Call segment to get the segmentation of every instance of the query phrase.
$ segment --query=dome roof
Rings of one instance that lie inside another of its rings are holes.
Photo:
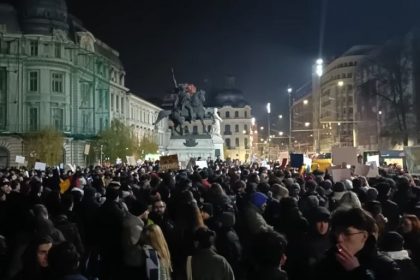
[[[12,5],[8,4],[0,4],[0,24],[5,25],[6,27],[6,33],[20,33],[20,28],[18,20],[17,13],[15,9]]]
[[[217,91],[215,95],[215,100],[218,106],[223,106],[242,107],[248,104],[247,103],[241,90],[237,89],[224,89]]]
[[[22,0],[21,15],[22,28],[24,33],[35,34],[41,34],[48,35],[53,33],[53,29],[58,29],[67,32],[69,28],[67,21],[68,16],[67,7],[65,0]]]

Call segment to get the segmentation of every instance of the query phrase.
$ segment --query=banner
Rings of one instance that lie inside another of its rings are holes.
[[[175,171],[179,170],[179,166],[178,155],[170,155],[168,156],[161,156],[160,159],[160,169],[161,171],[165,171],[170,170]]]
[[[41,171],[45,171],[46,169],[46,163],[38,162],[36,162],[35,165],[34,169],[37,170]]]
[[[354,166],[358,164],[357,157],[358,153],[358,149],[355,147],[332,147],[332,162],[334,165],[338,165],[340,166],[344,163]]]

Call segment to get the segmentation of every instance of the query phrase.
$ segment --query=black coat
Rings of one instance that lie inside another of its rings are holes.
[[[360,263],[359,267],[351,271],[346,271],[340,263],[336,260],[335,251],[335,246],[327,252],[325,258],[318,263],[314,270],[314,280],[337,280],[335,279],[344,280],[395,280],[399,279],[399,269],[396,263],[391,259],[379,253],[376,249],[374,241],[368,240],[363,249],[356,255]]]

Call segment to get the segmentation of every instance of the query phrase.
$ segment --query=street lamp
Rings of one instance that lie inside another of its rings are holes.
[[[270,120],[271,108],[271,104],[269,101],[269,104],[268,102],[266,106],[267,110],[267,133],[269,139],[270,133]]]
[[[323,74],[323,59],[320,58],[316,60],[316,67],[315,71],[318,77],[321,77]]]
[[[264,127],[262,126],[261,125],[260,130],[264,130]]]
[[[306,99],[304,100],[303,101],[303,105],[307,105],[308,104],[308,100]]]
[[[340,82],[339,80],[337,84],[340,88],[341,87],[344,85],[344,82],[340,80]]]
[[[277,134],[279,134],[279,136],[283,136],[284,132],[283,134],[283,131],[281,131]]]
[[[309,127],[310,126],[310,122],[305,122],[304,125],[305,127]]]
[[[279,117],[277,118],[282,119],[283,117],[283,115],[281,114],[277,116]]]
[[[289,152],[291,152],[292,145],[291,141],[292,137],[291,133],[292,135],[292,93],[293,89],[289,86],[287,90],[289,99]]]

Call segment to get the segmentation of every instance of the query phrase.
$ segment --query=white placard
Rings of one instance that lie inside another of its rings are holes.
[[[333,147],[332,150],[332,164],[341,166],[343,162],[351,165],[354,166],[358,164],[357,157],[358,153],[358,149],[355,147]]]
[[[117,158],[116,161],[116,163],[117,165],[122,163],[122,159],[121,158]]]
[[[342,181],[347,179],[351,179],[351,170],[349,169],[331,169],[332,175],[335,182],[337,182]]]
[[[46,169],[46,163],[40,162],[36,162],[35,165],[34,169],[37,170],[41,171],[45,171]]]
[[[367,163],[374,162],[376,163],[376,166],[379,166],[380,162],[379,163],[380,159],[379,155],[373,155],[369,156],[368,154],[367,159]]]
[[[354,174],[361,176],[367,176],[368,173],[370,169],[370,166],[361,164],[359,164],[355,166]]]
[[[85,156],[89,155],[90,149],[90,144],[85,144],[84,149],[84,155],[87,155]]]
[[[207,168],[208,167],[207,162],[208,161],[196,161],[195,165],[196,163],[196,167],[197,166],[202,169],[205,168]]]
[[[377,165],[376,162],[370,162],[369,165],[370,163],[369,171],[367,175],[366,176],[366,177],[371,178],[375,178],[379,176],[379,170]]]
[[[137,163],[134,156],[126,156],[127,164],[132,166],[136,166]]]
[[[16,155],[16,157],[15,162],[19,164],[25,164],[25,157],[23,156]]]

